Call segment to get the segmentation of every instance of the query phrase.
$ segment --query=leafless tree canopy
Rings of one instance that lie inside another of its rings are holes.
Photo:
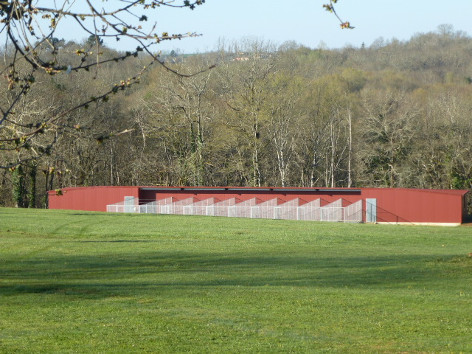
[[[193,9],[205,0],[187,1],[164,0],[138,1],[121,0],[99,1],[53,1],[12,0],[0,2],[0,15],[1,21],[0,34],[3,41],[3,61],[0,67],[1,74],[4,78],[1,88],[7,90],[7,96],[0,101],[0,151],[16,151],[7,162],[2,164],[2,168],[13,167],[19,163],[35,158],[50,151],[62,130],[68,128],[68,118],[76,109],[87,108],[91,103],[108,100],[109,95],[133,85],[139,81],[142,72],[154,62],[163,64],[155,53],[155,46],[163,41],[195,36],[195,33],[175,34],[164,32],[158,33],[155,24],[149,22],[149,18],[157,18],[160,7],[185,8]],[[62,105],[61,109],[35,109],[35,91],[38,87],[38,80],[44,80],[44,76],[68,75],[71,73],[90,72],[90,79],[97,77],[96,71],[99,66],[118,62],[138,56],[140,52],[146,53],[149,63],[136,69],[132,75],[124,77],[93,95],[67,105]],[[82,37],[89,37],[85,46],[68,45],[59,37],[64,24],[74,22]],[[116,41],[126,39],[135,42],[132,50],[120,53],[103,50],[103,42],[110,39]]]

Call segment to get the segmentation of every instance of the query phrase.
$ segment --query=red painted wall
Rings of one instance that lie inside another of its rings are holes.
[[[404,222],[427,223],[461,223],[463,218],[463,204],[464,197],[467,191],[463,190],[435,190],[419,189],[367,188],[362,190],[362,194],[363,198],[377,198],[377,222]]]
[[[97,211],[106,211],[106,205],[117,203],[123,201],[125,196],[133,196],[137,198],[139,197],[139,187],[125,187],[103,186],[98,186],[96,187],[78,187],[64,188],[60,190],[63,195],[59,195],[56,191],[49,191],[49,209],[67,209],[74,210]]]
[[[282,203],[298,198],[306,202],[321,198],[322,206],[339,199],[343,199],[343,207],[362,199],[365,213],[365,198],[377,198],[377,222],[408,223],[461,223],[463,219],[465,190],[435,190],[380,188],[344,189],[328,189],[312,190],[292,188],[274,188],[278,191],[271,191],[266,188],[252,188],[249,192],[248,188],[239,188],[229,187],[231,191],[209,187],[159,188],[159,192],[148,187],[81,187],[79,188],[62,188],[62,195],[56,195],[55,191],[49,192],[49,208],[54,209],[64,209],[102,211],[106,211],[106,205],[123,202],[125,196],[133,196],[140,199],[140,204],[170,197],[179,200],[193,197],[199,200],[214,198],[221,200],[236,198],[239,202],[254,198],[261,202],[276,198]]]

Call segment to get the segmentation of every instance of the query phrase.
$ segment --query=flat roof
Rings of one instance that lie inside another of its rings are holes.
[[[281,187],[277,188],[261,187],[140,187],[140,190],[146,191],[165,192],[176,192],[180,191],[185,192],[233,192],[237,193],[244,192],[268,192],[285,193],[289,192],[300,193],[361,193],[361,189],[355,189],[349,188],[345,189],[325,188],[287,188]]]

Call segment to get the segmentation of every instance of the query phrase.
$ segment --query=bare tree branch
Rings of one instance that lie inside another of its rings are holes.
[[[8,168],[38,155],[37,151],[20,155],[23,150],[33,151],[32,147],[36,144],[52,146],[61,132],[68,128],[67,119],[75,111],[87,108],[90,104],[107,101],[110,95],[129,88],[140,82],[141,75],[156,61],[170,72],[183,77],[189,77],[199,73],[180,73],[166,65],[151,49],[163,41],[193,37],[197,33],[170,34],[166,32],[157,33],[155,24],[145,31],[143,24],[150,18],[156,18],[155,14],[162,7],[194,9],[205,2],[204,0],[117,0],[98,3],[87,0],[81,3],[74,1],[55,1],[52,7],[48,1],[13,0],[0,2],[0,35],[4,34],[5,42],[4,64],[0,68],[0,72],[5,79],[8,99],[0,100],[0,151],[18,151],[16,159],[3,164],[0,168]],[[110,65],[132,58],[138,58],[141,52],[146,54],[150,61],[129,78],[124,78],[95,95],[69,106],[65,104],[38,115],[27,111],[18,112],[30,106],[24,104],[32,93],[41,86],[35,82],[39,76],[86,72],[105,64]],[[73,54],[55,36],[62,24],[73,19],[82,33],[95,41],[93,50],[78,47]],[[125,38],[136,41],[136,48],[122,53],[108,51],[108,57],[103,55],[103,41],[106,37],[118,41]],[[118,133],[109,132],[108,137],[130,131],[125,129]]]

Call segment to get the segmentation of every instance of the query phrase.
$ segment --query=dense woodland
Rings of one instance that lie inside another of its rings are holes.
[[[2,152],[0,164],[16,159],[23,162],[16,168],[0,170],[0,206],[47,207],[46,191],[71,186],[114,185],[184,185],[374,187],[404,187],[472,189],[472,37],[441,25],[436,32],[416,35],[406,42],[380,39],[369,46],[350,47],[334,50],[322,48],[312,49],[290,42],[277,47],[263,41],[245,40],[230,44],[221,42],[219,51],[197,55],[179,55],[175,53],[162,57],[170,68],[184,74],[201,73],[186,78],[157,65],[141,78],[140,84],[116,92],[106,102],[100,101],[71,112],[64,126],[39,138],[26,149]],[[146,59],[144,54],[113,65],[103,64],[87,72],[74,72],[51,76],[45,73],[35,78],[35,88],[15,108],[15,115],[26,127],[38,117],[65,110],[136,70]],[[77,61],[77,51],[95,45],[92,38],[83,43],[61,42],[66,60]],[[0,100],[8,101],[12,96],[4,79],[0,85]],[[102,55],[113,57],[117,54],[105,47]],[[8,49],[2,55],[9,56]]]

